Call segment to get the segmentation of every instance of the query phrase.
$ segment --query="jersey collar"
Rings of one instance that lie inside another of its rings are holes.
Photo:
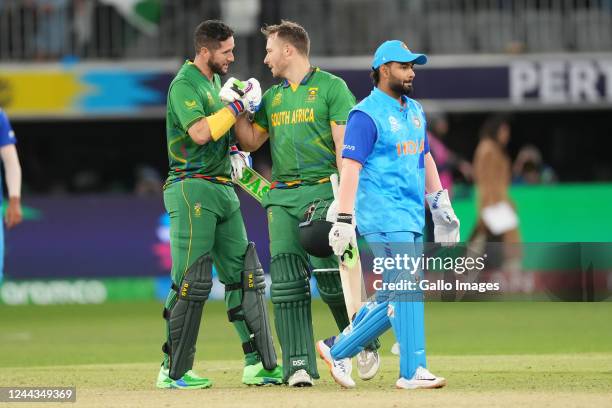
[[[377,87],[374,87],[372,94],[378,99],[382,101],[386,104],[388,104],[401,111],[409,109],[409,97],[403,94],[401,97],[403,104],[401,104],[394,98],[390,96],[381,90]]]
[[[213,73],[212,80],[209,79],[206,75],[202,73],[198,67],[196,66],[194,62],[188,59],[187,58],[184,65],[186,65],[191,69],[192,69],[196,70],[199,75],[207,81],[211,83],[211,84],[215,84],[215,80],[217,75],[216,73]]]
[[[315,72],[317,72],[321,69],[317,67],[311,67],[310,71],[305,76],[300,83],[300,85],[304,85],[307,84],[310,79],[311,79]],[[284,79],[281,84],[282,87],[285,88],[289,87],[290,85],[289,81],[286,79]]]

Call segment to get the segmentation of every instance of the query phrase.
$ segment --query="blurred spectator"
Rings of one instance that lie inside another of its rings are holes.
[[[449,195],[452,199],[453,193],[453,182],[454,172],[457,171],[469,182],[472,178],[472,168],[471,164],[446,147],[444,142],[449,132],[449,125],[447,117],[443,112],[433,110],[427,114],[427,135],[431,153],[436,163],[442,187],[448,190]],[[434,242],[434,237],[433,233],[434,227],[431,217],[431,213],[427,205],[426,210],[425,240],[428,242]]]
[[[35,41],[36,55],[38,59],[56,59],[62,56],[66,52],[68,38],[67,23],[69,19],[68,12],[68,0],[28,0],[25,4],[31,4],[35,7],[37,22],[37,27]]]
[[[80,56],[87,56],[90,52],[90,44],[92,36],[93,18],[95,5],[94,0],[74,0],[74,11],[73,28],[76,54]]]
[[[160,194],[162,190],[163,181],[158,171],[150,166],[143,165],[138,168],[136,172],[135,193],[140,196],[149,195],[153,195]]]
[[[436,162],[442,186],[449,191],[449,196],[452,197],[453,175],[455,171],[458,171],[466,181],[471,181],[472,177],[472,167],[470,163],[449,149],[444,143],[449,132],[449,125],[447,117],[443,112],[434,111],[427,114],[428,137],[431,153]]]
[[[504,202],[515,208],[514,204],[511,200],[508,192],[511,181],[511,162],[506,150],[507,145],[511,136],[511,130],[508,120],[502,116],[493,116],[483,123],[480,134],[480,141],[475,151],[473,164],[474,168],[474,180],[478,195],[479,220],[472,238],[482,234],[489,237],[496,234],[491,231],[491,226],[486,224],[482,217],[482,209]],[[519,242],[519,228],[514,228],[503,233],[503,240],[510,242]]]
[[[520,238],[516,211],[516,207],[509,195],[509,189],[511,181],[511,162],[506,150],[511,136],[511,129],[508,119],[502,116],[494,116],[485,121],[480,131],[480,141],[475,152],[473,165],[474,171],[474,179],[478,195],[478,221],[470,239],[470,248],[477,253],[499,252],[500,259],[496,259],[501,266],[502,275],[500,279],[506,279],[507,284],[502,287],[516,290],[520,288],[521,282],[521,249],[519,245]],[[488,244],[500,241],[504,244],[500,246]],[[489,261],[493,261],[489,253]]]
[[[513,164],[513,182],[519,184],[532,184],[551,183],[556,182],[557,178],[554,170],[543,162],[541,154],[538,148],[530,144],[521,148]]]

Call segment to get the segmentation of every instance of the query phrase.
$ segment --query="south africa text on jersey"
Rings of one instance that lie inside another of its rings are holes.
[[[272,113],[271,118],[272,127],[277,127],[277,126],[293,124],[311,122],[315,122],[314,115],[314,108],[300,108],[292,111],[284,111]]]

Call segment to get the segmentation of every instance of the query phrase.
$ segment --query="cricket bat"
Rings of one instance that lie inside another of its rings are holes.
[[[349,245],[342,256],[338,257],[340,274],[345,302],[349,319],[353,317],[363,304],[362,299],[365,298],[365,286],[363,280],[360,257],[357,246]],[[338,199],[339,182],[338,175],[334,173],[330,177],[334,198]]]
[[[242,177],[236,182],[239,186],[261,204],[264,195],[269,191],[270,187],[270,182],[250,167],[246,166],[244,167]]]
[[[364,286],[358,247],[350,245],[342,256],[338,257],[339,268],[346,307],[349,318],[352,318],[361,307],[363,303],[361,299],[365,298],[365,284]],[[244,167],[242,177],[236,182],[239,186],[261,204],[263,196],[270,190],[270,182],[250,167]],[[338,184],[338,174],[332,174],[330,179],[334,196],[337,199],[339,185]]]

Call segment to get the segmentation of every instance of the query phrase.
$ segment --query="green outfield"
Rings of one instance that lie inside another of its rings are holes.
[[[0,343],[3,353],[0,363],[0,386],[77,386],[77,406],[171,406],[178,402],[202,403],[206,406],[309,406],[318,405],[392,406],[403,401],[420,402],[443,406],[612,406],[612,303],[429,303],[426,308],[429,365],[433,372],[448,378],[449,386],[443,390],[423,391],[400,391],[393,388],[397,373],[398,358],[388,352],[394,338],[388,332],[383,339],[383,368],[379,376],[370,382],[358,382],[358,389],[341,391],[330,379],[324,366],[320,366],[322,376],[313,389],[300,390],[283,387],[249,388],[240,384],[241,353],[237,338],[226,318],[223,304],[211,301],[207,306],[199,340],[196,369],[211,378],[215,384],[212,390],[187,391],[157,390],[153,386],[160,359],[163,328],[160,303],[118,303],[76,306],[25,306],[0,308]],[[313,312],[316,336],[323,337],[335,331],[323,304],[316,302]]]

